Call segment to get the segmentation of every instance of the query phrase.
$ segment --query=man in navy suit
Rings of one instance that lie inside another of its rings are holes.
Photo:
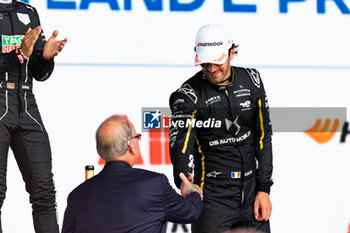
[[[81,184],[68,195],[68,203],[64,217],[62,233],[120,233],[124,232],[135,233],[149,233],[166,232],[166,220],[178,223],[192,223],[199,217],[202,209],[202,191],[198,186],[193,184],[182,174],[179,175],[185,184],[182,191],[184,197],[180,196],[170,185],[165,175],[141,169],[132,168],[139,156],[140,152],[139,141],[142,134],[136,134],[134,127],[131,122],[121,116],[112,116],[104,121],[97,130],[96,134],[97,152],[106,161],[106,165],[99,174]]]

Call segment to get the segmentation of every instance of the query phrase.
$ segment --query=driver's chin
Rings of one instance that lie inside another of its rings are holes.
[[[221,78],[222,80],[222,72],[218,71],[214,72],[216,73],[207,72],[207,77],[211,82],[216,84],[222,81]]]
[[[208,74],[207,77],[210,82],[216,84],[220,83],[222,80],[221,75],[215,76],[210,75],[212,74]]]

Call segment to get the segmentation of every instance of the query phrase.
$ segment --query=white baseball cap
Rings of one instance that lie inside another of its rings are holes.
[[[194,63],[196,66],[205,63],[211,63],[221,65],[225,63],[228,57],[228,51],[232,46],[232,41],[231,36],[228,30],[224,26],[217,24],[212,23],[201,27],[197,33],[196,38],[195,50],[196,54]]]

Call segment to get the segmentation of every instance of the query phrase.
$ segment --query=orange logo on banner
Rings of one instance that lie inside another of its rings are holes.
[[[317,119],[313,127],[305,131],[304,132],[318,143],[323,144],[331,140],[334,136],[339,126],[339,119],[336,119],[334,120],[332,128],[330,128],[331,120],[327,118],[323,126],[321,126],[322,121],[321,119]]]

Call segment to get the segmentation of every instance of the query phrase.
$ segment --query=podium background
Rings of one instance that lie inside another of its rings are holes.
[[[86,11],[78,8],[80,1],[76,2],[78,9],[48,9],[47,1],[31,0],[30,4],[36,7],[41,18],[41,22],[48,39],[55,28],[60,30],[59,38],[69,37],[65,50],[56,58],[55,72],[47,82],[34,84],[34,90],[43,120],[50,137],[53,156],[53,169],[57,193],[59,223],[62,225],[67,196],[71,190],[84,180],[84,167],[88,164],[94,165],[96,174],[102,169],[95,148],[94,133],[100,123],[110,115],[119,113],[127,115],[139,132],[142,128],[142,107],[167,107],[169,95],[200,68],[193,66],[194,54],[193,49],[196,32],[202,25],[213,22],[224,24],[231,30],[234,42],[239,44],[239,51],[232,65],[256,68],[260,71],[269,100],[270,107],[344,107],[349,109],[350,103],[350,15],[342,12],[334,1],[325,1],[326,13],[318,14],[316,1],[288,2],[288,13],[280,13],[279,1],[234,0],[235,4],[256,5],[256,12],[224,12],[224,5],[231,1],[215,0],[205,0],[200,7],[188,12],[170,11],[170,2],[188,4],[200,1],[183,0],[179,1],[171,0],[153,1],[163,3],[163,11],[149,11],[144,0],[132,0],[132,10],[124,10],[124,1],[110,0],[119,4],[120,10],[112,10],[108,3],[91,3]],[[350,135],[344,143],[340,143],[340,132],[336,133],[327,143],[320,144],[302,132],[275,132],[273,138],[274,168],[273,178],[275,183],[272,190],[273,213],[271,219],[272,232],[293,233],[297,232],[318,233],[347,233],[350,221]],[[7,198],[2,209],[3,232],[33,232],[29,196],[25,191],[24,184],[11,151],[9,157]],[[165,173],[172,182],[172,166],[163,161],[157,165],[151,162],[157,152],[150,148],[149,134],[144,132],[141,144],[143,164],[136,166]],[[350,8],[350,0],[338,0]],[[166,139],[160,139],[163,146]],[[319,116],[324,120],[328,116]],[[343,120],[338,128],[343,127]],[[310,122],[310,129],[315,122]]]

